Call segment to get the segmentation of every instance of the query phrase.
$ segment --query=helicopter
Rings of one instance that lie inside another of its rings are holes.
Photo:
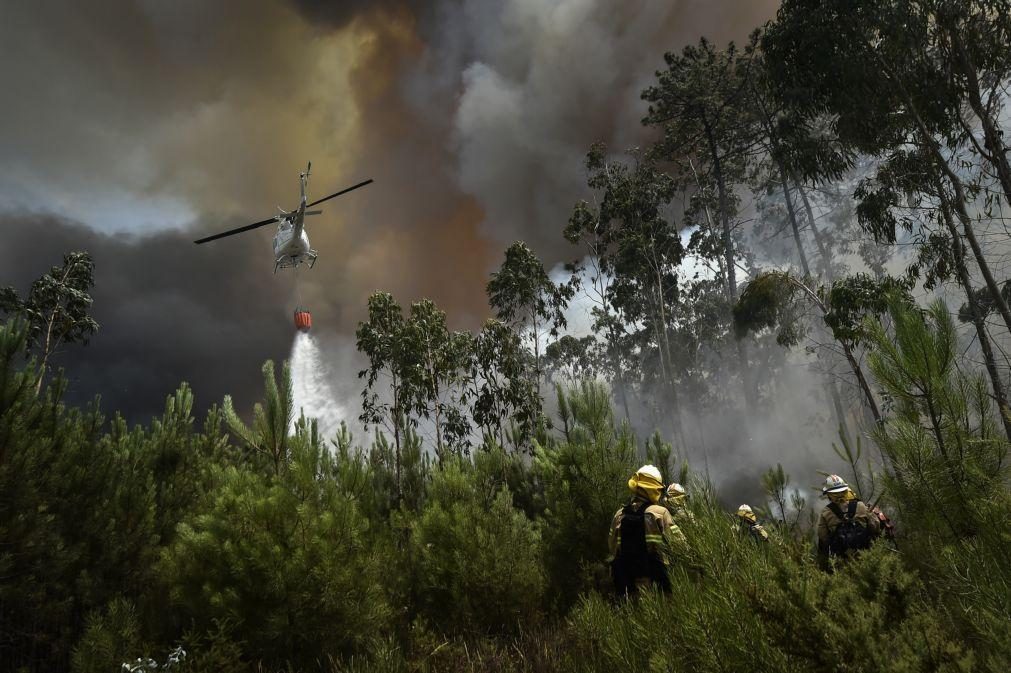
[[[300,187],[301,197],[299,207],[292,211],[286,211],[278,206],[279,214],[267,219],[241,227],[222,232],[196,240],[194,244],[201,244],[248,231],[277,222],[278,227],[273,239],[273,246],[275,262],[274,273],[280,268],[296,268],[303,263],[312,268],[318,256],[318,252],[311,248],[304,226],[304,217],[322,214],[322,210],[306,210],[323,202],[372,183],[372,178],[307,204],[306,187],[312,169],[309,161],[305,172],[300,172]]]

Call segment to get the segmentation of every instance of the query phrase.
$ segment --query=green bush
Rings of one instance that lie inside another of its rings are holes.
[[[957,334],[951,316],[943,302],[934,303],[927,311],[896,301],[890,307],[890,330],[877,320],[867,327],[875,348],[869,359],[871,370],[892,401],[894,413],[872,434],[890,464],[883,476],[888,498],[905,522],[901,548],[910,567],[928,582],[943,607],[951,629],[960,633],[979,649],[983,660],[993,669],[1011,660],[1011,644],[1005,636],[1011,623],[1011,574],[1007,571],[1011,552],[1011,530],[1007,522],[1011,499],[1008,489],[1008,443],[983,376],[959,368]]]
[[[545,564],[552,588],[552,599],[562,611],[572,604],[581,592],[608,584],[608,572],[604,562],[608,554],[607,531],[614,513],[628,498],[627,480],[638,466],[635,440],[627,424],[616,425],[608,391],[602,384],[585,382],[579,387],[567,392],[559,391],[559,405],[562,411],[565,439],[538,445],[535,451],[535,474],[543,485],[545,509],[542,524],[545,547]]]
[[[140,633],[140,625],[135,606],[124,598],[117,598],[112,601],[104,611],[97,611],[88,617],[84,634],[74,649],[72,660],[72,670],[76,673],[105,673],[114,667],[116,662],[131,662],[140,657],[146,658],[153,654],[151,646],[143,643]]]
[[[316,434],[314,424],[302,423],[287,446],[291,460],[276,476],[230,467],[218,471],[218,487],[206,511],[181,523],[175,543],[164,552],[160,575],[185,623],[191,620],[199,630],[210,631],[216,620],[232,623],[231,636],[246,643],[245,655],[277,667],[289,662],[300,665],[359,652],[381,633],[391,614],[380,582],[380,560],[366,542],[368,523],[338,485],[333,457]]]
[[[711,506],[685,531],[688,544],[675,555],[672,571],[673,596],[650,594],[637,601],[614,605],[599,595],[588,596],[572,613],[571,626],[586,654],[582,671],[638,670],[657,671],[807,671],[812,670],[859,671],[970,670],[973,655],[953,638],[916,577],[903,567],[900,557],[881,544],[831,575],[820,571],[811,559],[797,560],[776,544],[760,546],[735,532],[728,517]]]
[[[417,568],[417,595],[421,615],[440,630],[467,633],[515,632],[521,625],[536,621],[545,591],[545,578],[540,562],[541,547],[539,534],[534,524],[514,508],[510,491],[504,486],[492,486],[478,479],[479,474],[468,461],[450,459],[433,475],[425,508],[411,527],[411,553]]]

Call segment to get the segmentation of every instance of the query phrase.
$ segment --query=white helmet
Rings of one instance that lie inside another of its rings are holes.
[[[822,494],[835,493],[843,492],[849,489],[849,485],[838,475],[833,474],[828,476],[822,489]]]
[[[635,474],[639,474],[651,477],[662,484],[663,481],[662,476],[658,468],[651,464],[646,464],[639,468]]]
[[[756,522],[757,518],[752,509],[748,504],[743,504],[739,506],[737,512],[737,516],[741,518],[752,522]]]
[[[687,496],[686,489],[680,483],[674,482],[667,487],[666,494],[668,498],[673,498],[681,496]]]

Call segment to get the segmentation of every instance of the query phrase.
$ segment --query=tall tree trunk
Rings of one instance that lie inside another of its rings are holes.
[[[677,393],[673,380],[672,366],[669,360],[669,352],[665,345],[666,335],[661,333],[666,331],[665,316],[662,305],[659,289],[654,289],[654,335],[657,341],[657,346],[661,363],[661,371],[671,398],[670,401],[673,413],[667,414],[667,419],[670,425],[672,435],[677,438],[682,438],[682,432]]]
[[[669,336],[669,330],[667,322],[665,301],[660,264],[656,257],[656,248],[652,245],[653,257],[653,268],[656,278],[656,286],[660,323],[662,334],[662,342],[659,344],[666,354],[668,382],[670,388],[676,437],[682,447],[685,445],[685,439],[679,397],[674,378],[674,367],[671,352]]]
[[[846,415],[836,381],[832,377],[830,373],[826,377],[826,383],[837,419],[841,430],[849,437],[849,426],[848,419]]]
[[[705,130],[717,185],[727,279],[728,303],[733,304],[738,296],[735,262],[735,253],[729,214],[729,202],[722,163],[712,127],[706,122]],[[743,381],[746,408],[749,413],[753,412],[756,406],[757,392],[751,374],[746,344],[743,339],[735,339],[740,365],[740,369]]]
[[[802,242],[797,217],[792,200],[789,184],[784,169],[780,163],[779,168],[780,179],[790,223],[802,268],[805,277],[811,277],[811,273],[806,254]]]
[[[821,233],[817,227],[814,212],[807,194],[806,190],[801,182],[794,176],[793,181],[796,185],[801,197],[812,232],[815,241],[819,251],[827,280],[832,280],[831,263],[828,251]]]
[[[882,418],[870,387],[861,367],[854,354],[850,346],[844,342],[841,342],[844,354],[853,372],[864,395],[866,403],[876,424],[882,424]]]
[[[911,114],[916,125],[921,141],[926,147],[935,163],[951,186],[953,193],[951,201],[987,287],[1007,329],[1011,332],[1011,312],[990,269],[972,228],[972,219],[968,212],[967,200],[963,182],[950,166],[937,141],[931,133],[919,112],[914,101],[901,80],[894,75],[894,71],[879,56],[879,61],[899,91]]]
[[[812,205],[803,184],[793,175],[792,180],[796,186],[801,198],[809,225],[817,247],[826,279],[831,282],[833,276],[829,254],[821,233],[818,229]],[[826,375],[826,384],[841,431],[849,435],[849,422],[842,403],[838,387],[831,375]]]
[[[393,404],[394,418],[395,458],[396,497],[398,506],[402,499],[402,474],[401,467],[402,459],[400,429],[401,417],[400,402],[399,398],[401,394],[395,378],[393,384],[394,399]]]
[[[951,213],[951,208],[946,199],[941,185],[938,184],[939,193],[943,218],[951,236],[958,279],[967,298],[970,313],[984,359],[986,368],[1007,438],[1011,441],[1011,409],[1009,409],[1006,393],[996,363],[990,339],[986,327],[982,311],[978,304],[973,285],[966,266],[964,248]]]
[[[844,341],[838,340],[853,374],[856,378],[859,386],[864,395],[867,406],[876,424],[882,423],[882,418],[872,391],[859,363],[856,358],[850,345]],[[789,274],[785,274],[785,278],[808,297],[819,309],[823,315],[827,315],[829,309],[815,291]]]
[[[987,152],[983,154],[983,158],[995,167],[1007,204],[1011,204],[1011,168],[1007,156],[1007,149],[1003,141],[1003,134],[997,122],[986,108],[982,100],[981,89],[977,71],[971,60],[958,28],[949,24],[946,29],[956,56],[955,61],[962,74],[968,95],[969,106],[980,121],[984,134],[984,139]]]

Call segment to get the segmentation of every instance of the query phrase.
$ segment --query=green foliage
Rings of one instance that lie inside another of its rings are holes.
[[[493,319],[487,321],[474,340],[474,355],[470,377],[472,407],[471,412],[476,425],[482,429],[484,435],[504,447],[511,436],[518,441],[511,442],[516,449],[525,448],[537,429],[541,415],[541,401],[535,379],[533,359],[523,346],[521,337],[503,322]]]
[[[614,512],[628,497],[627,480],[637,467],[637,446],[627,423],[616,424],[607,389],[600,383],[583,382],[579,387],[568,391],[559,390],[559,406],[567,411],[566,440],[538,445],[534,456],[536,477],[544,486],[543,532],[545,543],[545,562],[553,591],[553,599],[562,608],[570,606],[581,592],[609,585],[609,577],[604,561],[608,555],[606,531]]]
[[[330,656],[346,655],[363,649],[390,614],[380,585],[380,563],[366,541],[368,523],[337,482],[334,460],[316,433],[314,423],[300,422],[289,444],[290,460],[278,475],[264,475],[232,467],[222,469],[216,474],[217,487],[205,511],[181,523],[175,543],[165,550],[160,567],[161,580],[169,587],[172,604],[180,609],[183,618],[208,631],[216,619],[233,622],[232,636],[247,643],[246,656],[280,667],[289,662],[301,665]]]
[[[590,596],[572,613],[572,626],[584,655],[579,670],[716,671],[758,670],[769,671],[835,670],[839,671],[971,670],[973,654],[949,635],[939,613],[933,609],[923,587],[895,554],[879,546],[839,572],[826,575],[809,560],[797,560],[776,544],[758,549],[743,536],[734,535],[729,520],[709,504],[700,511],[696,522],[686,530],[687,544],[675,559],[671,575],[674,599],[653,595],[614,607],[599,596]]]
[[[286,362],[283,366],[280,385],[276,380],[273,361],[268,361],[263,366],[262,370],[266,400],[264,404],[257,403],[253,408],[253,426],[247,426],[236,413],[230,396],[225,397],[223,406],[226,421],[234,434],[251,450],[268,461],[275,474],[279,473],[288,456],[289,449],[289,430],[293,417],[292,388],[290,368]]]
[[[140,633],[140,623],[135,606],[126,599],[116,597],[104,611],[94,613],[88,617],[83,635],[74,649],[72,661],[72,670],[76,673],[105,673],[114,667],[114,662],[128,662],[140,657],[146,658],[152,654],[149,645],[144,645]]]
[[[912,283],[907,279],[895,279],[890,277],[876,278],[864,273],[859,273],[833,282],[826,295],[827,312],[823,318],[837,340],[852,345],[858,344],[865,338],[864,321],[867,316],[881,316],[887,312],[890,299],[895,297],[908,301]]]
[[[165,413],[147,428],[128,429],[124,421],[116,416],[103,434],[104,421],[95,404],[86,410],[68,409],[59,401],[65,383],[57,376],[41,396],[35,393],[37,370],[32,362],[20,369],[17,364],[26,345],[26,324],[16,321],[0,328],[0,542],[0,576],[11,580],[0,582],[1,632],[6,634],[4,659],[19,666],[23,656],[42,668],[69,660],[71,648],[83,629],[83,617],[107,608],[117,595],[136,597],[137,608],[143,615],[155,575],[158,546],[172,540],[176,522],[198,505],[207,483],[206,460],[213,458],[225,460],[217,412],[210,412],[202,435],[192,429],[192,396],[185,384],[167,400]],[[124,615],[121,604],[110,619]]]
[[[982,317],[986,317],[992,314],[996,309],[996,303],[988,288],[984,286],[974,290],[975,297],[977,308],[980,312]],[[968,303],[963,303],[960,307],[958,313],[959,322],[968,323],[973,321],[972,312]],[[1011,281],[1004,281],[1001,285],[1001,294],[1006,301],[1011,301]]]
[[[469,447],[471,425],[462,405],[466,402],[466,390],[462,385],[468,373],[473,346],[471,334],[464,332],[450,332],[447,327],[445,313],[437,308],[429,299],[412,304],[401,338],[401,345],[406,366],[403,375],[407,397],[406,412],[433,421],[436,434],[436,454],[442,459],[448,444],[457,447]]]
[[[0,288],[0,311],[24,318],[27,322],[27,339],[29,347],[38,350],[43,371],[51,355],[60,344],[81,342],[86,344],[89,338],[100,326],[89,314],[93,301],[89,293],[94,281],[94,264],[88,252],[73,252],[65,255],[62,267],[52,267],[49,272],[33,282],[27,297],[22,300],[11,286]]]
[[[570,286],[555,284],[549,277],[540,259],[522,242],[515,242],[506,251],[504,260],[500,269],[492,274],[487,286],[489,302],[498,319],[513,326],[531,326],[535,339],[544,332],[556,335],[558,327],[564,327],[566,323],[563,311],[574,291]]]
[[[996,661],[1011,655],[1005,639],[991,639],[992,634],[1011,621],[1011,584],[1004,569],[1011,550],[1006,515],[1011,503],[1008,487],[1008,444],[997,422],[994,406],[981,376],[960,370],[957,358],[957,338],[952,318],[943,302],[937,301],[925,312],[896,300],[890,307],[891,332],[879,321],[867,326],[876,347],[869,360],[873,373],[893,401],[894,413],[873,435],[892,468],[884,475],[885,487],[906,525],[902,548],[945,600],[953,622]]]
[[[801,323],[802,314],[800,302],[796,299],[800,291],[789,275],[784,272],[771,271],[759,274],[748,283],[733,309],[734,324],[738,338],[742,338],[750,332],[755,332],[765,329],[777,329],[777,343],[784,346],[792,346],[798,344],[805,332],[805,326]]]
[[[479,633],[513,631],[536,620],[546,586],[540,562],[541,545],[539,533],[533,523],[513,507],[512,497],[507,486],[499,485],[462,461],[447,461],[433,476],[425,508],[411,528],[411,548],[418,571],[419,585],[417,589],[420,613],[433,623],[456,633]]]

